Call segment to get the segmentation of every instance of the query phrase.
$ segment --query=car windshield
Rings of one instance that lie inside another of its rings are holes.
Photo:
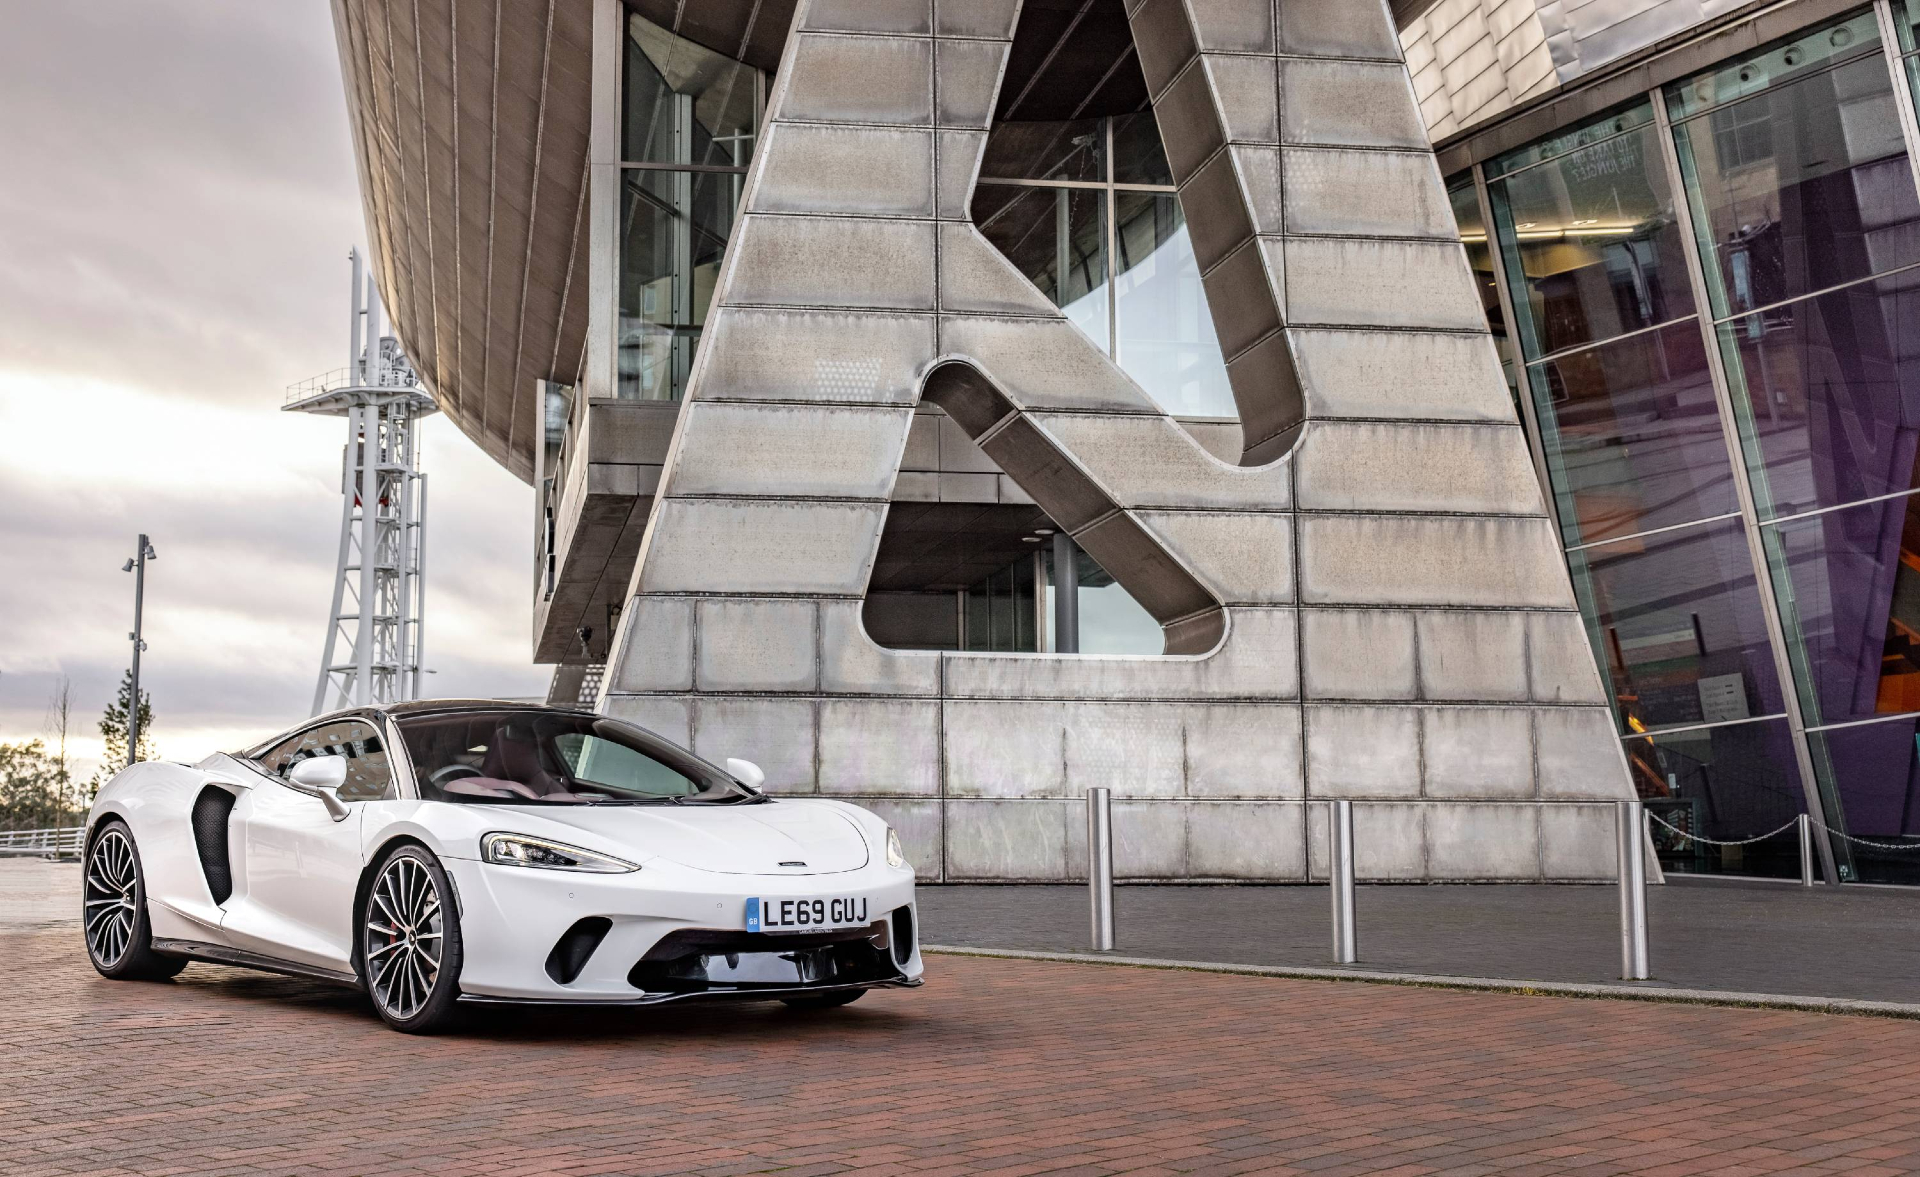
[[[463,803],[526,804],[626,804],[737,803],[758,800],[762,796],[689,753],[638,728],[607,718],[583,714],[526,710],[445,712],[395,718],[423,799]]]

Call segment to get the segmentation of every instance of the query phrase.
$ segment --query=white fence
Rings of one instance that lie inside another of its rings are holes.
[[[84,835],[84,827],[0,831],[0,857],[13,856],[31,856],[48,857],[77,856],[80,852]]]

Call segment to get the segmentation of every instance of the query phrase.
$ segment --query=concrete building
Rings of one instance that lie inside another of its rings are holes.
[[[758,759],[775,789],[853,797],[890,818],[928,879],[1062,880],[1084,872],[1081,793],[1111,785],[1123,879],[1299,880],[1324,876],[1326,798],[1355,798],[1360,873],[1380,879],[1598,879],[1612,875],[1612,802],[1639,793],[1676,829],[1735,839],[1810,812],[1837,831],[1819,841],[1829,878],[1897,878],[1910,818],[1919,691],[1903,695],[1911,557],[1903,543],[1915,445],[1902,335],[1916,208],[1908,24],[1899,4],[1307,0],[529,0],[428,12],[382,0],[334,0],[377,274],[403,340],[449,419],[536,488],[534,658],[556,664],[555,697],[580,698],[718,756]],[[1668,869],[1777,874],[1790,868],[1789,838],[1724,849],[1661,831]]]

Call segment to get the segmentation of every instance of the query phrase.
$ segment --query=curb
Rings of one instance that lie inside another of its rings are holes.
[[[1804,1012],[1920,1020],[1920,1004],[1881,1001],[1693,989],[1617,983],[1534,981],[1317,967],[1227,964],[1056,951],[973,948],[957,946],[922,945],[923,954],[1029,960],[1311,980],[1353,982],[1525,995],[1637,1001],[1744,1008],[1779,1009]]]

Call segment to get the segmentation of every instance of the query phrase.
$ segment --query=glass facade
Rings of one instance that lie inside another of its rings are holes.
[[[1761,835],[1808,811],[1838,832],[1826,839],[1843,881],[1920,882],[1920,778],[1920,295],[1920,205],[1912,158],[1915,25],[1898,3],[1859,11],[1702,71],[1454,177],[1449,190],[1494,332],[1511,336],[1557,523],[1636,786],[1652,812],[1686,834],[1655,827],[1668,869],[1792,877],[1799,869],[1792,831],[1744,846],[1712,846],[1685,833],[1726,841]]]
[[[1144,114],[1063,122],[1002,122],[991,130],[970,212],[983,234],[1165,410],[1180,417],[1238,417],[1182,211],[1163,152],[1154,115]]]
[[[673,34],[629,12],[622,77],[622,189],[620,201],[616,396],[629,399],[678,400],[684,393],[750,163],[763,102],[764,79],[758,71]]]

